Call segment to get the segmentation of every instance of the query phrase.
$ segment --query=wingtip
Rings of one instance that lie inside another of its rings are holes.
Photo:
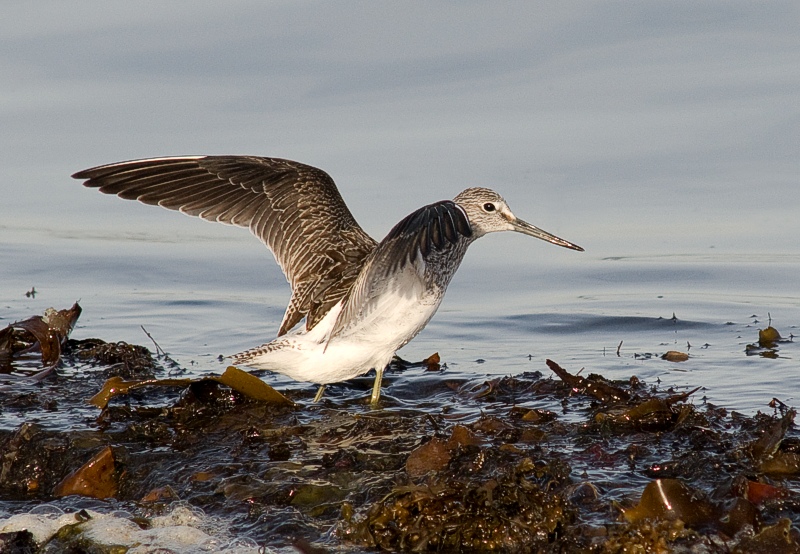
[[[194,161],[210,157],[206,155],[184,155],[182,156],[169,156],[146,158],[141,158],[97,166],[79,171],[71,175],[72,178],[88,180],[92,178],[95,173],[99,170],[104,170],[113,168],[117,169],[135,165],[174,161]]]

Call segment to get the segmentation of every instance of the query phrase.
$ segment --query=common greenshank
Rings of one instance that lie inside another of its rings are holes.
[[[468,188],[451,200],[439,201],[418,209],[399,222],[380,243],[365,233],[349,211],[330,175],[319,169],[284,159],[244,156],[183,156],[136,160],[101,166],[76,173],[73,177],[104,193],[159,206],[212,221],[248,228],[271,250],[291,285],[292,295],[275,340],[232,356],[235,363],[285,374],[292,379],[320,384],[317,401],[325,385],[350,379],[374,369],[376,373],[371,399],[373,405],[379,401],[383,371],[397,351],[415,337],[434,315],[470,243],[490,232],[515,231],[578,251],[583,248],[544,231],[516,217],[499,194],[487,188]]]

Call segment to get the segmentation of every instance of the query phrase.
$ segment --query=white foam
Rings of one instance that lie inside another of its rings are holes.
[[[31,533],[35,542],[40,545],[44,544],[52,538],[58,531],[62,527],[76,523],[75,513],[61,515],[28,513],[14,515],[6,519],[0,521],[0,533],[6,533],[26,530]]]
[[[177,554],[223,553],[230,554],[259,554],[259,545],[247,537],[232,539],[227,533],[227,529],[208,516],[200,509],[179,501],[168,514],[150,518],[150,529],[141,529],[139,525],[127,517],[128,513],[119,511],[106,514],[85,510],[90,519],[79,518],[76,513],[65,514],[56,506],[38,507],[29,513],[16,515],[0,520],[0,533],[29,530],[38,545],[42,546],[52,539],[62,527],[76,524],[83,538],[100,547],[121,546],[127,548],[128,554],[143,554],[156,551],[168,551]]]

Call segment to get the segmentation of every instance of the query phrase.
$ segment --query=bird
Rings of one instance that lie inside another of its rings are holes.
[[[376,374],[369,404],[379,403],[383,373],[395,354],[424,328],[436,311],[470,244],[488,233],[511,230],[580,252],[584,249],[516,217],[500,194],[484,187],[469,187],[450,200],[438,201],[419,208],[398,222],[379,243],[367,234],[355,220],[330,175],[321,169],[287,159],[255,156],[210,155],[148,158],[103,165],[77,172],[72,177],[101,192],[173,210],[207,220],[247,228],[271,250],[291,286],[291,297],[275,339],[232,356],[234,364],[283,374],[294,380],[319,384],[315,402],[321,398],[326,385],[351,379],[374,369]]]

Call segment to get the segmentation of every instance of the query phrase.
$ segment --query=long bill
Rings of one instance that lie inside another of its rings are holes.
[[[520,219],[516,218],[510,222],[514,231],[522,233],[551,243],[560,246],[578,251],[584,251],[583,248],[558,237]]]

